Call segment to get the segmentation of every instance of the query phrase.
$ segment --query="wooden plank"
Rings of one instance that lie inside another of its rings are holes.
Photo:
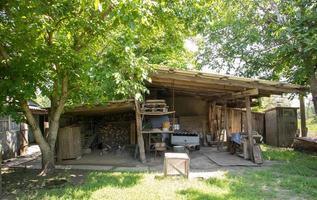
[[[130,128],[130,144],[136,144],[135,140],[136,132],[136,125],[135,121],[131,121]]]
[[[247,96],[255,96],[259,95],[259,90],[256,88],[252,89],[239,92],[233,93],[230,95],[220,97],[221,99],[225,99],[227,100],[232,99],[236,99],[243,98]]]
[[[158,133],[174,133],[174,131],[163,131],[159,130],[161,131],[157,130],[153,130],[155,131],[150,130],[146,131],[147,130],[143,130],[142,133],[145,134]]]
[[[278,144],[278,139],[277,141],[278,136],[277,127],[277,112],[275,108],[274,110],[270,110],[265,113],[265,119],[266,123],[265,124],[266,136],[265,141],[266,139],[266,144],[272,145],[273,146],[277,146]]]
[[[154,78],[152,79],[152,81],[151,85],[166,85],[170,87],[171,87],[171,85],[174,81],[174,86],[175,88],[179,88],[181,89],[185,87],[185,88],[192,89],[196,89],[211,90],[221,92],[237,92],[243,90],[243,87],[239,87],[223,85],[203,83],[197,82],[199,83],[192,82],[180,81],[178,80],[166,79],[163,77]]]
[[[208,123],[209,133],[211,136],[212,139],[213,131],[213,126],[212,111],[212,104],[210,103],[208,103]]]
[[[209,96],[216,96],[212,94],[218,93],[216,94],[226,94],[234,92],[234,91],[229,90],[224,90],[217,88],[206,87],[204,84],[199,84],[196,86],[187,86],[183,84],[184,85],[175,85],[174,88],[175,91],[179,91],[195,93],[203,93],[205,94],[210,93]],[[168,89],[172,89],[170,85],[170,83],[160,83],[155,82],[151,83],[152,88],[153,87],[157,87],[161,88],[163,87]]]
[[[216,114],[217,110],[216,107],[216,103],[214,100],[212,103],[211,120],[213,138],[214,142],[216,139],[217,123],[216,118],[217,112]]]
[[[305,108],[304,97],[301,93],[299,96],[300,104],[300,114],[301,118],[300,123],[301,121],[301,136],[303,137],[307,137],[307,130],[306,123]]]
[[[174,111],[169,111],[167,112],[140,112],[141,115],[161,115],[172,114],[176,112]]]
[[[245,96],[246,106],[246,114],[247,130],[248,134],[249,146],[250,157],[252,161],[254,160],[253,153],[253,146],[254,148],[252,133],[252,117],[251,113],[250,98],[248,95],[246,98]]]
[[[135,104],[136,122],[136,128],[138,144],[139,148],[140,158],[141,162],[144,163],[146,162],[145,152],[144,141],[142,133],[142,121],[140,111],[140,107],[139,103],[135,100]]]
[[[26,155],[29,143],[28,140],[28,125],[25,123],[21,123],[20,126],[20,154],[21,155],[23,156]]]
[[[60,128],[58,134],[58,151],[57,149],[58,155],[58,160],[67,159],[73,159],[77,158],[81,156],[81,138],[80,127],[73,126],[69,126],[69,127]]]
[[[156,104],[162,105],[166,105],[165,100],[163,99],[148,99],[147,101],[146,99],[146,104],[153,104],[158,105]]]

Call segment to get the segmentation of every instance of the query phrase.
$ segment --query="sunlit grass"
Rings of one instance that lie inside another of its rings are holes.
[[[4,179],[13,181],[24,180],[24,183],[31,183],[26,180],[32,180],[33,188],[28,186],[26,190],[20,189],[16,194],[19,199],[121,199],[136,199],[140,200],[145,199],[188,199],[192,200],[209,199],[215,200],[256,199],[290,199],[296,197],[296,199],[316,199],[317,195],[317,161],[316,156],[295,152],[291,149],[279,148],[275,148],[264,145],[262,147],[263,151],[263,155],[266,159],[278,161],[273,167],[253,168],[240,168],[236,169],[215,171],[213,177],[206,180],[200,179],[187,179],[180,177],[163,177],[162,174],[156,173],[116,172],[85,172],[85,179],[82,184],[75,185],[70,180],[71,175],[74,171],[61,172],[55,177],[50,177],[44,181],[64,178],[69,182],[61,186],[49,187],[36,187],[43,184],[40,177],[34,177],[34,173],[29,176],[27,170],[9,174],[8,173]],[[21,187],[20,183],[12,187]]]

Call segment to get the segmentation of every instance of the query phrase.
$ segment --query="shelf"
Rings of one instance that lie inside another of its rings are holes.
[[[141,115],[151,115],[155,116],[164,115],[173,114],[176,112],[174,111],[169,111],[167,112],[140,112]]]
[[[141,132],[147,134],[154,133],[174,133],[174,131],[161,131],[155,130],[157,131],[148,130],[150,131],[143,131]]]

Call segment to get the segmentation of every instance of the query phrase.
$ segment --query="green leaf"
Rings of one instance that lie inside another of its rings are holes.
[[[99,0],[95,0],[94,3],[94,7],[96,11],[99,10],[100,6],[99,8],[100,4],[100,1]]]

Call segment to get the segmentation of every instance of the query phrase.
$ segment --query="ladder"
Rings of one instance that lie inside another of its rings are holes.
[[[227,136],[226,129],[222,129],[218,135],[217,140],[217,149],[218,151],[223,150],[223,146],[226,136]]]

